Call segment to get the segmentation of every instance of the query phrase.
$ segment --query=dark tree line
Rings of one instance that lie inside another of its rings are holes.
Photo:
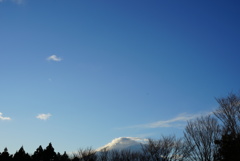
[[[55,152],[53,147],[51,143],[49,143],[49,144],[44,150],[40,145],[32,155],[31,155],[26,152],[25,151],[23,146],[14,154],[9,154],[8,150],[6,147],[2,153],[0,153],[0,161],[70,161],[69,156],[68,156],[65,151],[63,154],[57,153]]]
[[[148,139],[147,143],[142,145],[141,151],[137,151],[123,150],[119,151],[115,150],[108,151],[106,148],[101,151],[96,151],[91,148],[79,149],[78,152],[70,156],[65,152],[62,154],[55,152],[51,143],[44,149],[40,145],[32,155],[26,153],[23,147],[22,147],[12,155],[8,153],[8,149],[6,147],[0,154],[0,161],[240,161],[240,96],[234,94],[230,94],[226,97],[217,99],[219,107],[209,115],[200,117],[193,120],[188,121],[184,131],[184,137],[180,138],[176,138],[175,136],[162,136],[159,140]]]

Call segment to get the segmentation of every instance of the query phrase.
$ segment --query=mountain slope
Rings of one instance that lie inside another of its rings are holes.
[[[113,150],[127,150],[136,151],[140,151],[142,147],[142,144],[146,144],[147,139],[138,138],[134,137],[120,137],[115,139],[114,139],[109,143],[104,146],[97,149],[97,151],[101,151],[106,150],[108,151]]]

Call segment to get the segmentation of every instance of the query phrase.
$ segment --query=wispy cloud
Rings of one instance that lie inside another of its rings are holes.
[[[62,61],[62,58],[56,56],[56,55],[52,55],[48,57],[47,60],[51,61],[55,61],[59,62]]]
[[[9,117],[5,117],[1,116],[3,115],[0,111],[0,120],[11,120],[11,118]]]
[[[40,114],[36,116],[36,118],[41,120],[45,120],[49,119],[52,115],[49,113],[47,114]]]
[[[198,117],[205,115],[212,114],[208,112],[209,113],[194,114],[190,114],[184,113],[180,114],[177,116],[171,119],[165,120],[161,120],[159,121],[146,124],[142,124],[128,127],[126,128],[156,128],[173,127],[177,127],[175,128],[184,127],[186,123],[186,122],[190,120],[195,119]]]

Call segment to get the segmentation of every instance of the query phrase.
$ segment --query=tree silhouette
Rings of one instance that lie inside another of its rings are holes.
[[[43,161],[44,155],[43,157],[44,153],[43,155],[43,149],[41,145],[36,149],[36,150],[32,156],[32,160],[35,161]]]
[[[222,140],[216,140],[215,142],[218,146],[219,144],[218,155],[217,153],[218,159],[220,161],[240,161],[240,134],[236,135],[238,136],[231,134],[224,134],[221,139]]]
[[[70,161],[69,157],[65,151],[63,155],[62,155],[58,152],[56,155],[55,161]]]
[[[51,143],[49,143],[49,144],[46,148],[45,150],[44,148],[43,155],[43,159],[44,157],[43,161],[54,161],[56,157],[56,154],[53,147]]]
[[[69,157],[65,151],[63,155],[61,155],[60,161],[69,161],[70,160]]]
[[[221,121],[222,125],[222,134],[221,139],[216,139],[214,144],[218,145],[218,152],[217,157],[218,155],[218,161],[239,161],[240,159],[240,96],[239,96],[235,94],[229,94],[229,96],[225,98],[216,99],[218,100],[219,105],[218,109],[214,112],[215,116]]]
[[[224,134],[229,134],[233,135],[238,134],[240,133],[240,96],[231,93],[228,97],[224,98],[220,98],[216,99],[219,105],[218,109],[214,112],[214,114],[222,123],[223,124],[222,129]]]
[[[95,161],[97,158],[96,151],[91,148],[87,148],[85,149],[79,149],[77,153],[76,152],[75,157],[79,158],[80,161]]]
[[[172,136],[166,136],[168,137],[163,136],[159,139],[158,140],[148,139],[148,140],[147,144],[143,144],[142,147],[143,154],[144,156],[144,160],[153,161],[182,161],[188,154],[191,149],[190,148],[189,146],[188,148],[183,140],[184,139],[177,139],[174,135]]]
[[[18,151],[14,154],[13,159],[15,161],[30,161],[31,159],[30,155],[27,153],[25,151],[23,147],[23,146],[18,150],[20,151]]]
[[[204,116],[206,117],[201,117],[194,120],[189,121],[185,129],[184,136],[185,139],[187,144],[186,146],[190,147],[192,149],[188,158],[189,161],[197,160],[200,161],[215,161],[216,154],[217,152],[217,148],[214,142],[216,140],[220,138],[220,128],[216,119],[210,116]]]
[[[3,161],[11,161],[12,157],[13,156],[9,154],[8,151],[7,147],[5,147],[3,152],[1,153],[0,160]]]

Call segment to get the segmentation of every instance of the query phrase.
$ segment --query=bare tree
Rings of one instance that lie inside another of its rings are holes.
[[[235,94],[229,94],[229,96],[225,98],[216,99],[218,100],[219,105],[218,109],[214,112],[215,116],[221,121],[222,129],[221,139],[216,140],[215,142],[218,146],[218,160],[221,161],[229,161],[227,160],[235,161],[239,161],[240,159],[240,107],[240,97]]]
[[[240,97],[234,94],[229,94],[229,96],[225,98],[222,98],[216,99],[219,104],[219,105],[218,109],[214,112],[215,116],[223,123],[223,133],[227,134],[231,133],[232,134],[236,134],[240,133]]]
[[[184,160],[195,161],[214,161],[217,152],[217,148],[215,143],[213,142],[218,139],[219,139],[220,135],[220,127],[216,119],[209,115],[207,116],[198,118],[195,120],[189,121],[185,129],[184,136],[187,146],[191,148],[190,155]]]
[[[109,160],[111,161],[115,160],[113,161],[121,161],[121,155],[119,151],[117,150],[111,150],[109,154]]]
[[[84,149],[79,149],[77,153],[74,154],[74,158],[78,158],[79,160],[80,161],[95,161],[97,160],[96,151],[91,148],[88,148]]]
[[[103,156],[102,158],[101,154],[99,155],[98,156],[98,160],[101,161],[148,161],[150,160],[145,160],[145,158],[143,158],[143,154],[141,152],[137,151],[132,151],[129,149],[125,149],[121,150],[111,150],[104,154],[107,154],[107,156]]]
[[[162,136],[162,138],[158,140],[148,139],[148,143],[143,145],[142,147],[143,151],[143,154],[145,158],[145,160],[152,161],[182,161],[189,153],[190,149],[187,147],[182,139],[178,139],[174,136],[168,136],[166,137]]]
[[[98,155],[98,161],[108,161],[109,159],[109,150],[108,152],[107,148],[102,149],[99,153],[98,151],[98,153],[97,157]]]

